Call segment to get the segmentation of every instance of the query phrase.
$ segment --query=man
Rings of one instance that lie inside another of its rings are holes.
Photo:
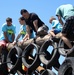
[[[60,32],[60,37],[65,43],[69,48],[72,48],[72,46],[69,40],[67,39],[71,39],[71,36],[73,39],[74,35],[73,37],[74,31],[74,9],[73,5],[69,4],[64,4],[66,5],[62,5],[57,8],[56,13],[56,17],[57,15],[59,22],[63,25],[63,29],[61,34]],[[64,23],[62,19],[62,17],[65,21],[65,25]]]
[[[6,20],[6,24],[5,22],[2,26],[2,33],[0,37],[0,53],[1,55],[2,48],[6,46],[7,43],[12,43],[14,41],[15,37],[15,32],[16,34],[15,28],[16,28],[12,23],[12,18],[8,17]]]
[[[33,13],[29,13],[26,9],[22,9],[20,12],[23,17],[25,18],[27,26],[27,32],[29,35],[30,38],[30,26],[32,29],[33,30],[36,32],[37,35],[38,28],[42,27],[43,25],[44,29],[46,29],[48,32],[48,27],[43,24],[45,23],[41,21],[37,14]]]

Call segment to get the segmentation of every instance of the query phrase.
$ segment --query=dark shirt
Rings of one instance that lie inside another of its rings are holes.
[[[30,13],[30,15],[28,19],[26,19],[26,24],[30,26],[32,29],[33,30],[36,32],[35,28],[33,24],[33,21],[38,20],[38,28],[42,26],[44,23],[39,19],[41,18],[37,17],[39,16],[34,13]]]

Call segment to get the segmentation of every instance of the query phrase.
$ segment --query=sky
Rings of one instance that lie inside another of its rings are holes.
[[[34,13],[38,14],[38,15],[40,18],[49,28],[49,29],[53,28],[51,26],[51,24],[49,24],[49,19],[52,15],[53,16],[57,18],[55,15],[55,14],[57,7],[58,7],[63,4],[70,4],[74,5],[74,0],[0,0],[0,34],[1,32],[1,27],[3,23],[5,23],[7,17],[11,17],[13,20],[13,24],[17,25],[16,26],[16,37],[18,33],[20,28],[20,25],[18,20],[21,15],[20,14],[20,10],[22,9],[26,9],[30,12],[29,13],[35,12]],[[61,64],[63,59],[63,58],[61,58],[60,61]]]

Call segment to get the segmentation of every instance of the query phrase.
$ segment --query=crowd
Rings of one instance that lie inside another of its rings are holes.
[[[16,27],[12,22],[14,22],[11,20],[13,19],[9,17],[7,18],[6,19],[6,24],[5,22],[2,26],[2,32],[0,36],[0,56],[1,54],[2,48],[6,46],[7,43],[12,43],[14,44],[19,41],[17,40],[22,36],[21,44],[25,41],[26,41],[31,38],[34,38],[33,30],[37,36],[37,34],[38,32],[41,27],[44,27],[45,31],[49,33],[48,34],[48,35],[52,37],[56,37],[58,33],[59,35],[59,39],[60,37],[69,48],[72,48],[72,46],[70,42],[70,41],[74,36],[74,6],[70,4],[66,4],[64,5],[59,6],[56,10],[56,15],[58,19],[57,19],[53,16],[49,19],[49,23],[52,25],[52,29],[50,30],[49,30],[48,25],[47,27],[45,24],[39,17],[36,13],[30,13],[25,9],[21,9],[20,13],[21,15],[20,19],[19,17],[19,22],[21,26],[20,25],[20,30],[16,38],[15,39]],[[65,22],[62,21],[64,20]],[[50,31],[48,32],[48,30]]]

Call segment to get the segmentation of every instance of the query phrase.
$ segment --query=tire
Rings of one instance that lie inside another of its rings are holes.
[[[40,75],[40,73],[36,70],[34,70],[31,75]]]
[[[58,73],[58,75],[74,75],[74,57],[69,57],[65,59],[65,60],[60,67]]]
[[[7,56],[7,63],[8,61],[7,66],[8,67],[10,71],[9,72],[13,73],[17,70],[20,69],[21,63],[22,61],[20,57],[22,53],[22,52],[21,48],[20,48],[16,46],[14,46],[9,52]]]
[[[59,56],[58,49],[57,49],[57,43],[50,40],[48,40],[43,43],[43,45],[41,46],[39,54],[40,54],[39,57],[42,63],[45,64],[47,67],[51,67],[56,64],[55,64],[57,62],[60,55]],[[47,49],[49,46],[52,46],[53,47],[52,53],[48,56],[47,57],[49,57],[49,59],[46,58],[46,56],[47,54],[46,54]],[[55,61],[56,61],[56,62]]]
[[[1,57],[2,61],[2,64],[6,64],[7,54],[8,56],[8,51],[6,47],[3,48],[1,53],[2,53]]]
[[[63,40],[61,40],[60,39],[59,44],[58,48],[59,46],[58,51],[62,56],[69,57],[73,57],[74,55],[73,51],[74,53],[74,48],[70,49],[68,47],[66,44],[64,44]],[[73,44],[73,43],[72,42],[72,44]]]
[[[35,45],[37,44],[31,43],[33,44],[29,44],[24,50],[22,54],[23,58],[22,56],[22,61],[24,65],[28,68],[28,72],[30,73],[34,71],[40,64],[39,55],[38,57],[39,46]],[[31,50],[33,50],[35,48],[36,53],[34,57],[33,58],[32,56],[33,60],[27,58],[30,56]]]
[[[57,75],[51,70],[47,69],[45,70],[40,74],[43,75]]]
[[[8,71],[6,61],[7,56],[8,52],[6,48],[7,47],[2,48],[1,57],[0,61],[1,59],[0,64],[1,62],[0,67],[0,74],[3,75],[8,75]]]
[[[8,72],[7,65],[6,64],[2,64],[1,66],[0,64],[0,75],[8,75],[9,73]]]

